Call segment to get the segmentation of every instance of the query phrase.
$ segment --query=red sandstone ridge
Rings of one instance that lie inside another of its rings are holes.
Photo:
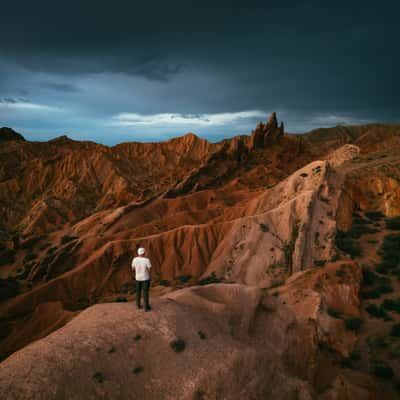
[[[91,332],[104,320],[104,335],[96,339],[101,343],[114,343],[124,353],[115,361],[126,367],[132,359],[140,359],[148,380],[158,373],[156,368],[170,361],[168,340],[183,335],[189,352],[160,381],[160,389],[180,376],[189,386],[171,385],[169,398],[215,397],[217,393],[225,393],[227,398],[244,398],[233,382],[248,382],[245,370],[264,371],[264,365],[275,365],[277,374],[268,369],[254,378],[254,385],[246,388],[256,396],[289,399],[299,392],[305,398],[371,398],[384,389],[374,370],[380,365],[393,369],[392,385],[387,383],[385,398],[394,398],[394,383],[400,378],[395,357],[398,339],[389,333],[400,317],[391,311],[386,320],[374,318],[365,309],[395,300],[399,289],[395,266],[388,267],[383,261],[386,236],[396,234],[396,217],[400,215],[400,126],[373,125],[319,129],[303,135],[286,134],[273,113],[267,123],[260,123],[252,133],[212,143],[191,133],[162,143],[123,143],[112,147],[60,137],[45,143],[27,142],[10,132],[0,144],[0,357],[9,359],[0,364],[0,388],[19,387],[27,399],[33,387],[22,384],[34,359],[38,367],[36,380],[52,375],[60,393],[65,393],[69,381],[63,372],[70,363],[79,366],[73,380],[81,382],[87,392],[74,395],[90,396],[99,389],[108,398],[117,398],[122,394],[115,387],[122,384],[106,366],[110,364],[105,354],[91,355]],[[155,300],[155,312],[112,332],[109,327],[131,315],[132,304],[98,304],[135,299],[129,261],[139,245],[146,246],[154,265],[152,296]],[[134,329],[148,331],[162,323],[163,331],[148,340],[160,353],[154,360],[146,357],[147,343],[142,352],[124,345]],[[88,367],[78,361],[80,354],[88,354],[88,366],[99,362],[111,383],[100,387],[83,373]],[[54,344],[69,356],[56,361],[63,366],[57,373],[41,354],[51,350]],[[227,363],[215,353],[202,359],[207,343],[217,346],[222,354],[237,354]],[[137,386],[123,388],[143,398],[150,397],[143,380]],[[213,380],[205,365],[220,365],[221,379]],[[381,353],[370,347],[371,339],[386,344]],[[210,342],[203,341],[191,327],[199,325],[196,329],[208,333]],[[82,334],[82,343],[76,346],[66,338]],[[271,385],[280,388],[289,381],[284,392],[269,392]],[[185,373],[194,364],[197,378]],[[376,280],[366,286],[362,274]],[[354,351],[360,353],[360,359],[352,359]],[[362,325],[352,329],[360,318]],[[379,297],[382,286],[387,291]]]
[[[3,128],[0,128],[0,142],[13,141],[25,141],[24,137],[20,134],[16,132],[10,128],[5,127],[1,127]]]

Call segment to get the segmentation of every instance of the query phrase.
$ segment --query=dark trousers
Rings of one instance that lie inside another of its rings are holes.
[[[144,305],[145,309],[149,308],[149,298],[150,280],[145,280],[147,281],[136,281],[136,304],[139,308],[141,304],[141,296],[142,290],[143,288],[144,300]]]

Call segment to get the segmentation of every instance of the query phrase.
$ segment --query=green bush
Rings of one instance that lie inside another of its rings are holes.
[[[93,376],[93,378],[96,382],[101,383],[104,381],[104,374],[103,376],[102,372],[95,372]]]
[[[377,274],[370,270],[370,269],[363,267],[362,271],[363,279],[363,284],[369,286],[373,285],[378,277]]]
[[[337,233],[335,239],[335,244],[337,248],[344,252],[348,254],[353,258],[360,257],[361,255],[361,250],[360,246],[353,238],[348,236],[346,232],[341,231],[337,231]]]
[[[47,254],[51,254],[55,252],[57,249],[57,247],[56,246],[52,246],[54,247],[50,247],[47,251]]]
[[[209,276],[199,280],[197,282],[198,285],[205,285],[215,283],[219,283],[223,281],[223,278],[218,278],[215,273],[216,272],[211,272],[213,273]]]
[[[392,326],[390,334],[391,336],[400,337],[400,323],[397,323]]]
[[[386,275],[389,274],[390,270],[389,268],[382,264],[378,264],[376,267],[376,270],[378,273]]]
[[[382,257],[382,261],[381,265],[387,268],[395,268],[400,267],[400,234],[389,234],[384,237],[384,240],[378,252],[378,254]]]
[[[373,221],[378,221],[385,217],[385,216],[382,212],[378,211],[373,211],[369,212],[366,212],[365,215],[368,218]]]
[[[285,283],[282,281],[275,281],[273,282],[272,282],[268,288],[269,289],[271,289],[279,287],[283,285]]]
[[[134,367],[132,370],[133,374],[137,375],[138,374],[142,372],[143,371],[143,367],[141,366],[136,366],[138,367]]]
[[[37,258],[37,254],[33,253],[29,253],[24,257],[23,261],[24,263],[28,263],[28,262],[33,260]]]
[[[192,275],[188,274],[183,274],[185,275],[181,275],[176,278],[178,280],[182,283],[187,283],[192,277]]]
[[[327,314],[333,318],[339,319],[340,317],[340,313],[335,310],[331,308],[328,308],[327,310]]]
[[[61,244],[65,244],[71,241],[76,240],[79,238],[75,236],[64,235],[61,239]]]
[[[314,260],[314,265],[318,267],[322,267],[325,266],[326,262],[328,261],[324,259],[320,259],[322,260]]]
[[[380,361],[380,362],[375,363],[374,368],[374,373],[377,377],[385,379],[392,379],[394,375],[393,371],[391,367],[385,363]]]
[[[386,227],[387,229],[396,230],[400,230],[400,216],[396,217],[394,217],[386,220]]]
[[[200,330],[196,333],[198,333],[198,336],[201,337],[199,338],[203,340],[207,338],[206,337],[205,333]]]
[[[12,264],[15,262],[15,258],[16,252],[13,250],[6,249],[0,251],[0,266],[8,264]]]
[[[370,226],[364,225],[354,225],[354,223],[349,231],[347,231],[347,235],[352,238],[359,239],[362,235],[366,234],[370,234],[379,232],[379,229],[368,227]]]
[[[3,279],[0,278],[0,301],[2,301],[12,297],[14,297],[19,294],[20,289],[19,288],[19,283],[14,278],[10,277]]]
[[[361,359],[361,353],[359,351],[355,350],[353,350],[350,354],[350,359],[353,361],[357,361]]]
[[[345,320],[345,324],[346,328],[350,330],[357,331],[361,328],[363,321],[359,318],[355,317],[357,318],[350,318]]]
[[[267,224],[263,223],[260,223],[259,225],[262,232],[269,232],[269,228]]]
[[[388,317],[387,313],[386,312],[383,308],[379,307],[378,306],[374,304],[371,304],[366,307],[366,311],[372,316],[376,318],[384,319]]]
[[[142,336],[140,334],[136,334],[138,335],[135,335],[133,339],[134,341],[138,341],[142,339]]]
[[[343,360],[342,358],[341,364],[342,368],[351,368],[353,367],[352,362],[353,361],[349,358],[344,358]]]
[[[367,338],[367,342],[371,350],[382,350],[388,347],[388,344],[384,336],[372,336]]]
[[[335,274],[337,277],[344,278],[346,277],[346,271],[342,269],[339,269],[335,271]]]
[[[400,313],[400,299],[385,299],[382,304],[382,307],[387,310],[394,311],[397,313]]]
[[[178,353],[184,351],[186,347],[186,344],[184,340],[177,338],[179,339],[174,340],[170,343],[170,347],[176,352]]]
[[[366,300],[372,299],[376,299],[380,297],[381,295],[380,291],[376,289],[371,289],[373,290],[362,291],[361,293],[361,297]]]

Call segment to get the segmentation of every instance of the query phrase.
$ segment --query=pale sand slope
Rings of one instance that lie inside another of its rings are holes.
[[[333,365],[321,352],[321,343],[344,354],[350,351],[355,338],[352,332],[345,332],[342,320],[332,319],[326,314],[327,307],[332,307],[337,298],[346,297],[343,312],[348,315],[358,315],[358,292],[361,276],[359,266],[350,262],[329,264],[326,268],[297,273],[287,285],[280,288],[281,296],[277,298],[258,288],[236,284],[218,284],[192,287],[173,292],[155,300],[153,312],[147,313],[136,310],[133,303],[111,303],[92,306],[59,330],[13,354],[0,364],[0,399],[234,399],[330,399],[377,398],[378,388],[373,380]],[[169,343],[178,338],[184,339],[186,346],[185,350],[179,353],[173,351]],[[101,373],[105,380],[99,383],[94,377],[95,372]],[[345,270],[345,281],[335,273],[339,269]],[[133,368],[144,368],[138,374],[133,373]],[[300,298],[307,307],[297,307]],[[336,338],[341,346],[329,343]],[[200,332],[206,336],[202,340]],[[356,384],[362,381],[363,387]]]
[[[307,399],[311,390],[307,384],[293,377],[288,377],[284,371],[279,354],[265,334],[265,329],[269,326],[273,314],[267,311],[257,312],[257,307],[262,301],[262,293],[259,289],[235,285],[213,285],[205,287],[196,287],[179,291],[155,301],[152,313],[137,311],[132,303],[118,304],[101,304],[88,308],[63,328],[15,353],[0,365],[0,399],[92,399],[96,398],[113,399],[191,399],[206,393],[215,398],[244,399],[272,397],[282,399],[289,398],[295,391],[301,391]],[[179,337],[185,341],[186,349],[180,353],[174,352],[169,343]],[[279,330],[293,322],[295,317],[287,313]],[[97,372],[104,374],[104,382],[98,383],[92,376]],[[144,370],[136,375],[131,371],[138,366]],[[198,330],[206,335],[205,340],[199,337]],[[133,340],[136,335],[143,336],[140,340]]]

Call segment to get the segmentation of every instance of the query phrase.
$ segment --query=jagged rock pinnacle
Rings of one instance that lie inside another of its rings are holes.
[[[271,113],[271,114],[267,123],[259,122],[256,127],[256,128],[252,133],[250,143],[250,149],[266,147],[280,139],[283,135],[284,131],[284,125],[282,121],[278,128],[278,122],[277,117],[275,112]]]

